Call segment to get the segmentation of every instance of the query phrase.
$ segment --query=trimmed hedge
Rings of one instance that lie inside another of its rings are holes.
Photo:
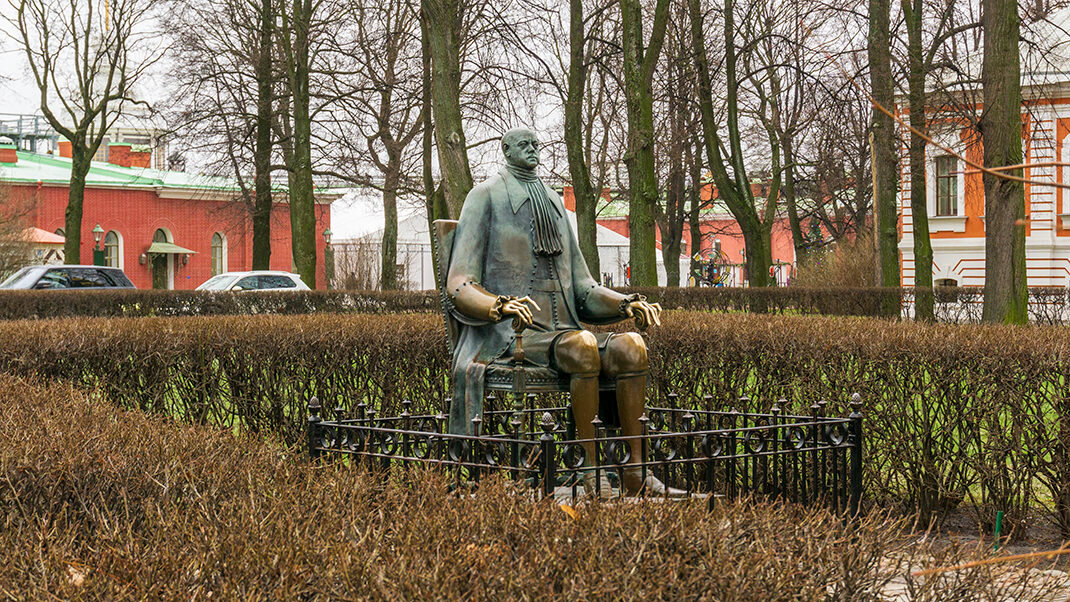
[[[0,290],[0,320],[78,317],[142,317],[253,314],[359,313],[395,313],[440,311],[441,306],[437,295],[424,291],[371,291],[359,292],[325,291],[248,292],[244,293],[192,291],[136,290],[106,290],[20,291]]]
[[[115,291],[32,291],[0,291],[0,319],[25,319],[75,317],[144,317],[212,315],[336,313],[401,313],[442,311],[438,291],[314,291],[235,293],[228,292],[129,290]],[[638,292],[670,309],[726,311],[753,311],[837,315],[879,315],[883,302],[899,308],[903,294],[903,289],[808,289],[795,287],[759,289],[747,288],[617,288],[624,293]]]
[[[190,291],[6,291],[0,291],[0,320],[75,317],[136,317],[331,313],[413,313],[442,311],[437,291],[312,291],[243,293]],[[885,307],[900,308],[912,301],[914,290],[907,288],[813,288],[793,287],[771,288],[617,288],[624,293],[638,292],[670,309],[705,311],[881,317]],[[936,321],[947,323],[980,323],[984,289],[943,287],[936,289]],[[1029,313],[1032,321],[1039,324],[1064,324],[1070,322],[1070,291],[1060,288],[1039,287],[1030,289]]]
[[[464,495],[446,495],[446,480],[430,471],[396,472],[389,479],[337,465],[311,465],[264,438],[246,438],[221,429],[179,425],[90,401],[76,391],[59,386],[41,387],[0,375],[0,482],[0,595],[11,599],[254,600],[368,599],[378,600],[589,599],[764,601],[876,600],[904,594],[915,600],[1049,600],[1066,587],[1066,574],[999,563],[913,578],[914,570],[951,566],[993,555],[990,545],[955,544],[938,538],[910,536],[904,521],[890,521],[880,514],[848,524],[824,511],[735,501],[707,510],[705,503],[580,504],[566,512],[553,503],[537,503],[507,482],[488,480]]]
[[[667,403],[671,390],[683,394],[678,403],[709,405],[714,408],[766,409],[776,400],[805,413],[815,400],[830,400],[826,412],[845,415],[844,403],[853,391],[864,396],[866,439],[866,498],[940,518],[965,502],[979,524],[989,524],[999,509],[1017,526],[1029,526],[1039,515],[1070,535],[1070,331],[1056,328],[934,325],[866,319],[667,312],[663,326],[647,333],[652,369],[652,403]],[[365,402],[384,413],[397,413],[401,399],[412,399],[415,411],[446,412],[449,362],[440,316],[433,314],[404,315],[284,316],[72,320],[0,322],[0,371],[63,380],[82,387],[98,387],[113,402],[193,421],[277,433],[288,441],[298,441],[304,431],[307,399],[316,394],[328,408]]]

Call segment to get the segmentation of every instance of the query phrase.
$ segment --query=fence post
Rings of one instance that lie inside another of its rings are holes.
[[[731,408],[728,417],[728,423],[729,434],[726,452],[728,459],[726,463],[726,479],[728,487],[728,498],[736,498],[741,487],[737,486],[736,458],[735,457],[737,444],[736,418],[739,413],[735,408]]]
[[[815,401],[810,407],[812,424],[811,431],[811,440],[814,448],[811,455],[812,462],[811,467],[811,485],[810,489],[811,497],[811,502],[816,504],[819,501],[824,488],[822,482],[819,488],[821,453],[819,449],[821,442],[821,434],[822,426],[819,421],[821,414],[821,406]]]
[[[306,431],[309,454],[310,461],[314,461],[321,457],[323,452],[317,448],[317,444],[320,439],[320,432],[322,419],[319,414],[322,408],[317,397],[312,397],[308,404],[307,409],[309,413]]]
[[[776,495],[781,498],[785,497],[786,486],[785,483],[786,463],[779,453],[781,448],[781,440],[782,432],[780,427],[782,422],[780,417],[782,410],[782,406],[786,407],[787,403],[786,399],[780,398],[773,406],[770,411],[771,417],[771,423],[775,427],[772,431],[772,448],[773,454],[771,463],[773,475],[771,479],[773,486],[776,490]]]
[[[555,426],[553,418],[549,412],[544,412],[540,424],[543,434],[539,437],[542,466],[543,494],[553,499],[556,480],[556,460],[555,439],[553,433]]]
[[[482,433],[481,427],[482,423],[482,417],[477,414],[471,421],[473,428],[473,433],[476,438],[471,440],[470,451],[470,460],[469,473],[472,481],[478,483],[480,479],[481,472],[480,468],[481,456],[485,450],[484,446],[481,439]]]
[[[851,516],[858,516],[861,508],[863,471],[862,456],[863,452],[862,407],[862,399],[858,393],[854,393],[850,403],[852,410],[849,417],[851,421],[850,432],[851,443],[850,472],[850,488],[849,509]]]

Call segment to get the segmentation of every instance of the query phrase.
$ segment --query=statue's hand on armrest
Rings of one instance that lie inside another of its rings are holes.
[[[661,324],[660,320],[661,306],[657,303],[649,303],[641,296],[637,296],[625,301],[622,308],[622,313],[626,316],[635,320],[636,326],[641,330],[645,330],[649,325],[660,326]]]
[[[513,316],[513,326],[515,330],[522,330],[532,325],[534,319],[529,304],[537,311],[542,310],[533,299],[527,296],[520,298],[513,297],[499,296],[492,312],[492,316],[496,313],[499,320],[508,316]]]

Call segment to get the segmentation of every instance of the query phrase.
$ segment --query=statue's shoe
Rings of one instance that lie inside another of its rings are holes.
[[[594,497],[595,496],[601,499],[611,499],[614,495],[614,491],[610,482],[604,470],[598,471],[591,470],[583,473],[584,490],[586,495]]]
[[[642,495],[649,496],[686,497],[688,492],[679,488],[668,487],[648,471],[644,481],[641,466],[632,468],[625,468],[622,472],[623,490],[630,496],[638,496]]]

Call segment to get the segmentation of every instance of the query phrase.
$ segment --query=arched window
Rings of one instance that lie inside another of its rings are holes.
[[[61,227],[56,229],[54,233],[58,235],[66,237],[65,236],[65,229]]]
[[[225,236],[218,232],[213,234],[211,241],[211,273],[213,276],[227,271],[227,248]]]
[[[167,232],[163,228],[155,230],[153,237],[153,242],[170,242],[168,238]]]
[[[116,231],[109,231],[104,238],[105,266],[120,267],[120,239]]]

